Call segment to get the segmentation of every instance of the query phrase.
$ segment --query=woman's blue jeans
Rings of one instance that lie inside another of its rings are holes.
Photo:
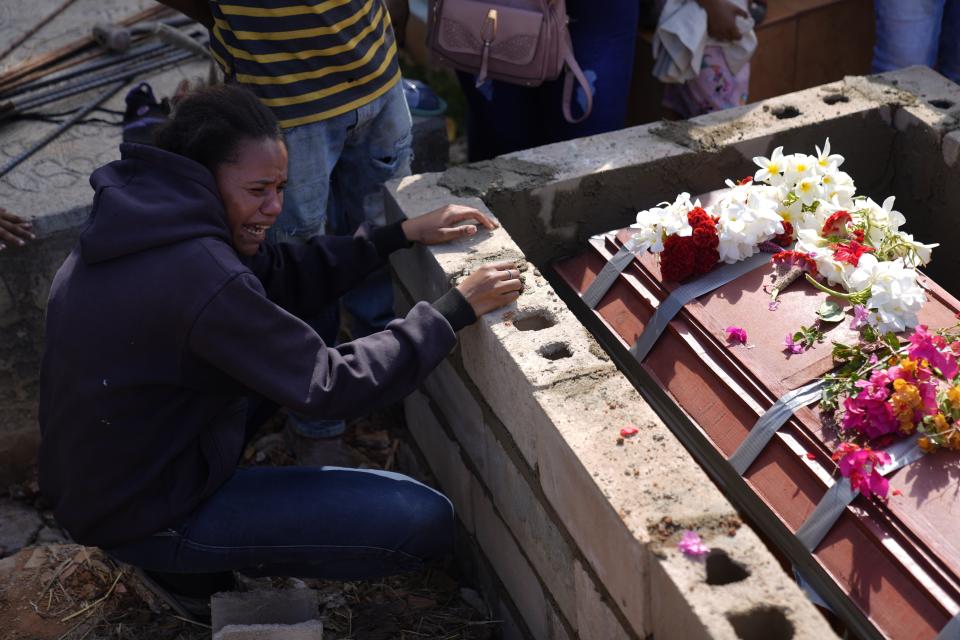
[[[442,494],[406,476],[391,472],[365,469],[290,467],[239,468],[232,478],[179,525],[133,543],[107,550],[112,557],[148,570],[167,573],[209,573],[236,571],[255,576],[289,576],[349,580],[378,577],[421,568],[428,561],[445,555],[452,547],[454,514],[451,502]]]

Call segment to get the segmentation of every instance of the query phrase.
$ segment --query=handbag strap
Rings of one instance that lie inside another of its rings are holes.
[[[571,124],[577,124],[588,118],[592,110],[593,100],[593,93],[588,80],[574,57],[572,47],[568,33],[564,33],[561,44],[564,61],[567,67],[565,75],[562,102],[563,117]],[[574,77],[582,90],[586,99],[586,107],[581,117],[577,118],[572,117],[571,106],[573,97]]]

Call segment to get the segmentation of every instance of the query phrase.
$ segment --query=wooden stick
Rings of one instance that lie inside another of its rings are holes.
[[[83,37],[53,51],[33,57],[20,63],[0,74],[0,91],[12,82],[33,71],[61,61],[96,45],[96,41],[91,35]],[[160,5],[155,5],[130,16],[117,23],[122,26],[129,26],[138,22],[155,18],[171,11],[167,7]]]
[[[67,8],[75,2],[75,0],[64,0],[61,5],[48,14],[20,36],[0,54],[0,61],[20,46],[25,41]]]

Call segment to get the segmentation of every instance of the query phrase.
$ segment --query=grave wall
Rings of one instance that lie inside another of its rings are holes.
[[[475,537],[531,637],[782,638],[834,637],[828,625],[732,505],[555,294],[545,275],[550,261],[581,249],[589,236],[631,224],[637,210],[674,197],[679,191],[707,192],[755,170],[751,157],[770,154],[775,146],[809,153],[828,136],[862,192],[878,198],[893,194],[917,238],[955,247],[960,232],[950,213],[959,203],[957,118],[960,89],[928,69],[914,68],[877,77],[854,78],[682,123],[659,123],[515,153],[489,161],[396,181],[388,186],[389,215],[414,217],[450,201],[474,206],[498,218],[503,228],[449,245],[399,252],[393,259],[401,301],[433,300],[477,266],[492,260],[519,260],[526,290],[514,306],[491,313],[461,333],[457,350],[405,404],[411,432],[442,487],[454,501],[463,527]],[[706,561],[690,560],[675,548],[683,529],[696,530],[713,550]],[[957,272],[949,251],[940,250],[931,272],[955,294]],[[639,427],[637,437],[618,438],[623,426]]]

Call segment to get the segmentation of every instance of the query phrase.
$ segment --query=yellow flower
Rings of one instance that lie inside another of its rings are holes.
[[[900,367],[903,372],[910,375],[910,376],[915,377],[918,365],[917,361],[910,358],[903,358],[900,362]]]
[[[949,404],[952,409],[956,410],[960,409],[960,385],[957,385],[947,390],[946,395]]]
[[[936,445],[927,437],[921,437],[916,441],[921,450],[927,453],[934,451],[936,449]]]
[[[933,418],[934,425],[935,425],[939,433],[948,430],[950,426],[945,417],[942,413],[937,413]]]
[[[956,451],[960,451],[960,430],[955,429],[947,436],[946,441],[947,445],[951,450]]]

